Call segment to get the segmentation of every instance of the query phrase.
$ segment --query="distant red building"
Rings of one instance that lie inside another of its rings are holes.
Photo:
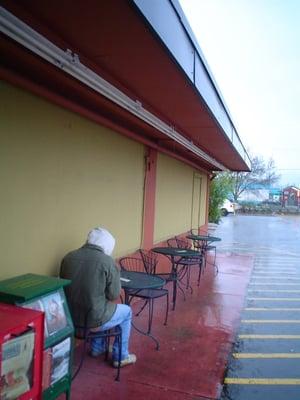
[[[292,186],[290,186],[283,189],[282,205],[285,206],[295,206],[299,207],[300,205],[300,189],[297,188]]]

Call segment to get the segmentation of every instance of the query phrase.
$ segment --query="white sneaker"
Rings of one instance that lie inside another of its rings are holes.
[[[121,359],[120,367],[123,367],[127,365],[133,364],[135,363],[137,359],[136,355],[132,353],[133,354],[129,354],[128,357],[122,360]],[[113,367],[118,368],[119,363],[117,362],[119,361],[115,360],[113,362]]]

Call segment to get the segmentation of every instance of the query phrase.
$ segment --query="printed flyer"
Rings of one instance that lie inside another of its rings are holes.
[[[25,393],[30,389],[32,377],[31,374],[31,364],[33,360],[34,346],[34,332],[31,331],[9,340],[2,345],[1,373],[0,384],[0,396],[1,400],[10,400],[17,399],[20,395]]]

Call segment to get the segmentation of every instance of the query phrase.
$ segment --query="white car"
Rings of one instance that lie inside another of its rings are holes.
[[[222,206],[221,207],[221,211],[223,216],[227,216],[229,214],[234,214],[235,212],[235,207],[234,203],[227,199],[226,198]]]

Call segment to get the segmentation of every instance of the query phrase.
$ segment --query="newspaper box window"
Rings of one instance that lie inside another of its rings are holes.
[[[34,340],[34,332],[28,332],[6,342],[2,345],[1,384],[1,399],[16,398],[29,391],[32,385],[31,365],[33,360]]]
[[[18,399],[22,400],[33,399],[41,398],[43,336],[44,316],[42,312],[23,309],[10,305],[0,303],[0,396],[1,400],[9,400]]]
[[[54,292],[49,295],[43,296],[33,301],[22,303],[21,306],[27,308],[28,308],[45,312],[45,325],[44,329],[45,339],[56,334],[61,331],[66,329],[70,329],[72,325],[69,325],[70,320],[67,317],[65,310],[65,301],[64,294],[61,290],[57,290],[59,291]]]
[[[53,399],[57,397],[62,393],[66,393],[68,399],[70,394],[73,340],[74,332],[72,320],[70,314],[65,297],[63,287],[71,282],[67,280],[33,274],[27,274],[0,282],[0,301],[18,305],[24,309],[30,310],[35,310],[44,313],[44,341],[43,364],[42,385],[43,399]]]

